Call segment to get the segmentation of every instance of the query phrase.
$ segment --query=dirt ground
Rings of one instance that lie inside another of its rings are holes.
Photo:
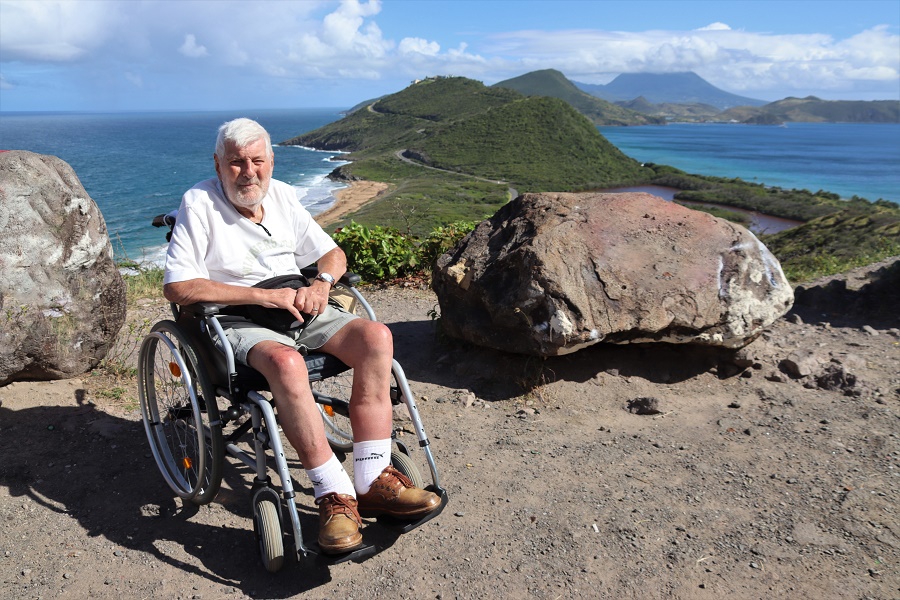
[[[366,292],[395,337],[398,357],[410,379],[450,502],[441,516],[406,535],[370,520],[364,534],[380,551],[364,562],[329,565],[289,563],[275,575],[262,568],[254,539],[247,468],[232,462],[218,499],[199,509],[173,498],[152,459],[139,417],[136,382],[89,375],[66,381],[12,384],[0,389],[0,598],[437,598],[571,598],[710,599],[733,598],[900,599],[900,374],[900,334],[895,323],[876,323],[836,314],[792,314],[775,324],[743,354],[742,371],[731,358],[712,351],[669,346],[596,346],[569,356],[545,360],[509,355],[442,340],[429,313],[437,302],[429,290],[395,287]],[[315,514],[305,474],[293,463],[306,538],[315,539]],[[143,325],[166,313],[159,303],[146,302],[128,314],[135,325],[122,336],[139,336]],[[409,423],[397,420],[396,426],[410,441]]]

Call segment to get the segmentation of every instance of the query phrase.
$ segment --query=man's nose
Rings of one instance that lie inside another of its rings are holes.
[[[256,165],[250,160],[246,160],[241,165],[241,175],[245,177],[251,178],[255,177],[256,171]]]

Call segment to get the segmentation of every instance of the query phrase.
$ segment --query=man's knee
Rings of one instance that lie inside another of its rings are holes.
[[[305,360],[303,356],[293,348],[279,344],[265,345],[260,344],[252,349],[248,357],[250,364],[257,370],[265,374],[292,378],[299,377],[306,378],[307,372]]]
[[[369,348],[386,352],[392,353],[393,349],[393,340],[391,331],[386,325],[380,322],[359,320],[364,324],[364,340]]]

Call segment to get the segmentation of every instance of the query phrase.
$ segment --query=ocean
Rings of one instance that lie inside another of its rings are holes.
[[[117,258],[158,262],[164,253],[164,232],[149,226],[153,216],[178,208],[183,192],[197,182],[215,175],[212,158],[217,127],[224,121],[241,116],[255,118],[270,131],[274,144],[340,119],[339,109],[305,109],[213,112],[97,113],[0,113],[0,149],[21,149],[58,156],[70,164],[104,215]],[[785,127],[751,126],[724,124],[677,124],[637,127],[602,127],[599,131],[626,154],[640,161],[667,164],[692,173],[742,179],[780,187],[831,191],[847,198],[857,195],[872,200],[882,198],[900,203],[900,124],[789,124]],[[333,192],[343,186],[325,178],[341,162],[339,153],[275,146],[275,177],[294,185],[301,202],[315,215],[334,203]]]
[[[326,178],[331,171],[341,164],[339,153],[318,151],[294,146],[281,147],[276,144],[341,118],[338,109],[291,110],[91,114],[79,113],[0,113],[0,149],[20,149],[57,156],[71,165],[90,196],[98,205],[106,221],[116,258],[160,263],[165,253],[165,232],[151,226],[152,217],[178,208],[183,193],[197,182],[215,176],[213,157],[217,128],[225,121],[239,117],[253,118],[267,128],[275,145],[275,177],[294,186],[301,202],[314,215],[334,203],[333,191],[345,187]]]

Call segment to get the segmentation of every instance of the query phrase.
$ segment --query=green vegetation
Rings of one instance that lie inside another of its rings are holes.
[[[513,102],[448,126],[441,133],[409,149],[424,163],[443,169],[465,173],[493,180],[509,181],[512,186],[530,191],[571,191],[602,187],[646,178],[650,173],[606,140],[589,121],[561,99],[532,97]]]
[[[160,266],[142,264],[131,261],[120,261],[117,266],[127,270],[123,276],[126,286],[126,296],[129,306],[139,299],[151,297],[160,297],[162,293],[164,271]]]
[[[781,262],[786,275],[791,282],[798,283],[842,272],[890,257],[900,255],[900,209],[895,205],[855,202],[847,208],[813,220],[799,227],[768,236],[761,236],[762,240]]]
[[[426,236],[433,228],[451,222],[485,218],[491,215],[510,199],[509,186],[478,180],[469,176],[427,169],[398,160],[395,155],[353,163],[342,168],[341,172],[350,172],[356,178],[390,183],[393,188],[383,201],[367,204],[351,216],[359,223],[392,227],[414,236]],[[348,217],[334,224],[331,229],[349,224],[352,218]]]
[[[579,89],[558,70],[548,69],[529,73],[494,84],[494,88],[506,88],[515,90],[527,96],[536,96],[557,98],[563,100],[589,119],[594,125],[609,126],[664,124],[665,119],[640,113],[630,108],[612,103],[592,95]]]
[[[454,76],[424,80],[357,110],[337,122],[282,143],[349,151],[352,162],[335,171],[337,177],[383,181],[394,186],[379,199],[351,216],[357,222],[370,227],[386,225],[419,237],[448,222],[477,219],[492,214],[511,198],[511,192],[579,190],[629,184],[647,179],[653,174],[612,146],[587,119],[558,98],[525,98],[518,92],[500,87],[487,87],[479,82]],[[350,223],[348,218],[337,225]]]
[[[461,222],[453,223],[434,229],[423,241],[409,234],[404,234],[393,228],[377,226],[370,228],[351,221],[350,224],[337,230],[333,235],[334,239],[346,253],[349,270],[361,276],[366,283],[371,283],[427,273],[436,259],[451,248],[476,226],[475,222]]]
[[[359,275],[367,282],[381,281],[404,276],[415,272],[419,264],[417,253],[411,238],[403,235],[395,229],[378,226],[371,228],[354,223],[339,229],[332,235],[333,239],[346,252],[349,270]]]

